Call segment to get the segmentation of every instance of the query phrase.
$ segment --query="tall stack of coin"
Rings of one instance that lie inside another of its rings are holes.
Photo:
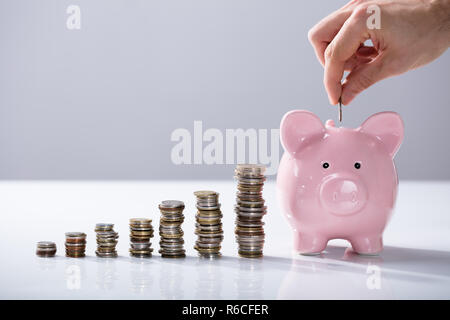
[[[83,257],[85,256],[86,242],[86,234],[81,232],[68,232],[64,234],[66,238],[65,244],[66,254],[67,257],[78,258]]]
[[[183,211],[185,207],[184,203],[182,201],[174,200],[164,200],[159,206],[161,213],[160,225],[159,229],[160,237],[160,248],[159,252],[163,258],[180,258],[185,257],[185,251],[183,247],[184,243],[183,236],[184,234],[181,225],[183,223],[184,219]]]
[[[136,257],[151,257],[153,249],[151,245],[150,239],[154,236],[154,231],[152,225],[152,220],[144,218],[132,218],[129,223],[130,229],[130,255]]]
[[[196,216],[196,228],[195,233],[198,237],[194,249],[196,249],[201,257],[215,258],[220,256],[221,243],[223,239],[223,233],[221,220],[222,216],[218,199],[219,193],[212,191],[197,191],[193,193],[197,198],[197,202],[196,206],[198,210]]]
[[[37,248],[36,252],[37,256],[42,257],[54,257],[56,253],[57,249],[56,250],[56,245],[54,242],[48,241],[41,241],[37,243]]]
[[[264,223],[261,218],[266,214],[267,208],[264,204],[265,202],[262,195],[262,191],[265,179],[264,173],[266,168],[262,165],[250,164],[239,164],[235,170],[235,177],[238,181],[237,202],[235,208],[235,212],[237,213],[235,233],[239,248],[238,252],[241,257],[252,258],[263,257],[263,248],[265,235],[263,227]]]
[[[98,223],[95,228],[97,245],[96,255],[100,257],[117,257],[116,244],[117,246],[118,233],[113,230],[114,224],[104,223]]]

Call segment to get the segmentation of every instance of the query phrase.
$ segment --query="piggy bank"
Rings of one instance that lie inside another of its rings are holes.
[[[372,115],[358,128],[354,129],[335,126],[333,120],[328,120],[324,125],[318,117],[311,112],[300,110],[294,110],[286,114],[281,121],[280,136],[285,152],[280,163],[277,176],[277,186],[278,200],[294,232],[294,249],[302,254],[310,255],[322,253],[330,239],[344,239],[350,242],[354,251],[360,254],[376,255],[383,249],[382,235],[392,213],[396,198],[398,186],[398,178],[393,159],[403,139],[404,133],[404,125],[399,115],[393,112],[383,112]]]

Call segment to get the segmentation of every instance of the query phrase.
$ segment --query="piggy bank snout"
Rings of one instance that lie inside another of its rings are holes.
[[[320,199],[322,204],[327,210],[336,215],[342,215],[340,216],[350,215],[356,213],[363,208],[367,200],[367,191],[363,182],[356,178],[345,176],[333,176],[325,180],[320,187]]]

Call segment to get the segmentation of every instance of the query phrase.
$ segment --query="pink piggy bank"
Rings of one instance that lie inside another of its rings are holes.
[[[319,118],[311,112],[300,110],[294,110],[286,114],[281,121],[281,141],[285,151],[279,166],[277,178],[278,199],[294,231],[294,249],[302,254],[318,254],[324,250],[331,239],[344,239],[350,242],[355,252],[362,254],[378,254],[383,248],[382,235],[391,215],[395,203],[398,185],[398,178],[393,159],[403,139],[404,133],[403,121],[398,114],[391,112],[382,112],[371,116],[357,129],[335,127],[333,120],[328,120],[324,126]]]

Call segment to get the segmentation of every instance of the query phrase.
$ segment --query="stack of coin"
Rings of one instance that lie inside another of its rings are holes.
[[[185,207],[184,203],[182,201],[174,200],[164,200],[159,206],[161,213],[160,225],[159,229],[160,237],[160,248],[159,252],[163,258],[180,258],[185,257],[185,251],[183,247],[184,243],[183,236],[184,234],[181,225],[183,223],[184,219],[183,211]]]
[[[66,232],[65,235],[66,239],[65,243],[66,255],[68,257],[78,258],[83,257],[85,256],[86,242],[86,234],[81,232]]]
[[[222,216],[218,199],[219,193],[212,191],[197,191],[193,193],[197,198],[197,202],[196,206],[198,210],[196,216],[196,227],[195,234],[199,237],[193,249],[196,249],[201,257],[213,258],[220,257],[221,243],[223,239],[223,233],[221,220]]]
[[[118,233],[113,230],[114,224],[104,223],[98,223],[95,228],[97,245],[96,255],[99,257],[117,257],[116,246],[117,245]]]
[[[151,257],[153,249],[151,245],[150,239],[153,237],[154,233],[152,225],[152,220],[144,218],[132,218],[129,223],[130,229],[130,255],[136,257]]]
[[[252,258],[263,257],[263,248],[265,235],[263,227],[264,223],[261,218],[266,214],[267,208],[264,204],[265,202],[262,195],[262,191],[265,179],[264,173],[266,168],[262,165],[248,164],[239,164],[235,170],[235,177],[238,181],[237,203],[235,207],[235,212],[237,213],[235,233],[239,248],[238,252],[241,257]]]
[[[36,254],[40,257],[54,257],[56,253],[56,245],[54,242],[46,241],[41,241],[37,243],[37,247]]]

